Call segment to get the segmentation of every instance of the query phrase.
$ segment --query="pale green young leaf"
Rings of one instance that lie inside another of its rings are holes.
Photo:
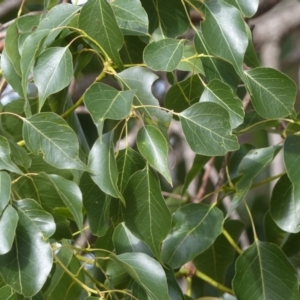
[[[124,35],[137,35],[139,36],[144,35],[148,35],[148,24],[149,26],[148,16],[141,4],[140,0],[116,0],[111,3],[111,6],[114,12],[118,26],[122,31]]]
[[[99,44],[114,63],[121,67],[122,63],[119,56],[118,50],[120,50],[123,44],[123,35],[116,21],[115,16],[111,7],[109,3],[105,0],[88,0],[84,5],[81,10],[79,21],[79,28],[83,30],[93,39]]]
[[[23,173],[15,164],[12,160],[10,154],[11,156],[11,152],[9,144],[6,138],[2,136],[0,136],[0,170],[5,170],[19,174],[23,174]]]
[[[125,204],[125,201],[117,186],[118,180],[118,172],[116,160],[114,153],[113,137],[113,133],[110,132],[103,135],[101,140],[99,137],[94,144],[90,152],[89,156],[88,165],[92,173],[91,177],[93,180],[103,192],[113,197],[118,198]]]
[[[51,165],[60,169],[70,169],[87,170],[87,168],[79,158],[79,146],[77,138],[73,130],[68,125],[65,120],[56,114],[49,112],[37,114],[29,118],[23,119],[24,123],[23,128],[23,136],[27,148],[35,154],[43,153],[44,160]]]
[[[35,84],[38,88],[39,94],[39,112],[48,96],[57,92],[68,86],[71,81],[73,74],[73,66],[72,55],[68,47],[51,47],[42,52],[38,57],[35,65],[33,69],[33,76]]]
[[[162,247],[162,257],[163,261],[174,269],[181,267],[183,265],[210,247],[217,237],[221,234],[223,225],[223,214],[218,208],[209,206],[204,204],[187,204],[173,214],[172,227],[171,231],[163,242]]]
[[[151,69],[157,71],[165,71],[170,72],[174,70],[177,66],[182,58],[183,54],[184,44],[184,40],[173,39],[167,38],[169,39],[163,39],[156,42],[155,41],[147,45],[144,51],[144,60],[147,66]]]
[[[105,119],[120,120],[126,118],[129,114],[131,110],[133,99],[135,92],[134,90],[123,91],[119,91],[107,85],[100,83],[95,83],[85,92],[84,97],[84,102],[93,119],[93,120],[97,127],[99,136],[103,135],[102,134],[103,127]]]
[[[164,271],[161,265],[154,259],[143,253],[125,253],[120,255],[111,255],[110,257],[128,273],[145,291],[147,295],[149,300],[156,300],[169,299],[168,292],[166,276]]]
[[[8,205],[0,215],[0,255],[1,255],[5,254],[11,250],[13,242],[15,237],[15,233],[18,221],[19,218],[17,213],[13,207],[9,205]]]
[[[11,179],[7,172],[3,172],[1,170],[0,175],[0,216],[5,208],[9,202],[11,194]]]
[[[233,288],[236,295],[239,300],[255,300],[259,299],[263,300],[272,299],[276,300],[283,299],[299,300],[298,285],[298,279],[296,271],[279,247],[273,244],[265,242],[256,241],[248,248],[247,248],[237,260],[236,265],[236,273],[233,282]]]
[[[226,84],[216,79],[211,81],[208,85],[205,86],[205,89],[200,98],[200,102],[213,102],[218,104],[225,108],[229,114],[231,127],[232,129],[243,123],[244,114],[245,115],[242,101],[235,95],[230,87]]]
[[[203,12],[205,16],[205,21],[200,24],[205,41],[210,49],[215,55],[228,61],[233,65],[237,72],[241,73],[243,70],[243,65],[244,57],[248,44],[248,39],[245,27],[245,23],[239,11],[239,10],[223,1],[214,0],[210,1],[205,1],[201,6]]]
[[[150,125],[144,125],[139,131],[137,137],[137,146],[139,151],[151,166],[164,176],[167,181],[172,185],[172,180],[169,169],[168,164],[168,143],[164,136],[156,126]]]
[[[263,67],[259,67],[245,72],[246,78],[244,82],[250,94],[253,106],[258,113],[263,117],[269,119],[275,119],[284,117],[294,113],[294,105],[297,89],[296,84],[286,75],[277,70]]]
[[[161,243],[168,233],[171,226],[171,216],[164,199],[161,194],[161,190],[157,176],[147,167],[143,170],[139,171],[132,175],[128,183],[124,192],[124,197],[126,201],[126,207],[122,209],[126,227],[138,238],[145,242],[149,247],[157,259],[160,260],[160,247]]]
[[[14,202],[14,206],[17,211],[19,217],[19,221],[16,230],[15,241],[10,251],[4,255],[0,255],[0,272],[3,280],[17,292],[24,295],[26,297],[31,297],[41,290],[44,285],[51,270],[53,262],[53,255],[51,247],[49,243],[45,241],[44,236],[39,227],[37,227],[36,221],[40,222],[44,222],[45,227],[52,230],[55,226],[51,215],[43,211],[41,208],[34,211],[28,216],[25,209],[30,209],[33,200],[25,200],[19,200]]]
[[[237,150],[239,147],[236,136],[232,135],[230,121],[228,112],[220,105],[215,103],[204,102],[202,103],[198,103],[193,105],[179,114],[180,119],[184,134],[192,150],[198,154],[210,156],[220,156],[225,154],[229,151]]]

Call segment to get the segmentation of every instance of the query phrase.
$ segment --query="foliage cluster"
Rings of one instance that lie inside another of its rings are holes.
[[[294,109],[296,87],[292,80],[277,70],[261,67],[253,46],[251,32],[245,20],[256,12],[259,0],[155,0],[88,0],[82,7],[45,1],[45,12],[19,16],[6,31],[5,48],[1,56],[1,85],[8,83],[18,96],[2,102],[0,116],[0,299],[135,299],[166,300],[189,299],[210,296],[241,300],[262,299],[299,299],[297,274],[294,266],[298,263],[300,220],[300,166],[300,121]],[[253,229],[253,243],[242,252],[238,242],[244,227],[241,221],[231,219],[231,215],[246,198],[250,190],[278,178],[272,193],[269,210],[264,221],[265,240],[258,240],[250,210],[246,204]],[[173,199],[164,199],[161,186],[173,185],[168,158],[171,146],[167,132],[171,123],[180,123],[187,143],[196,155],[192,166],[180,188],[174,186]],[[197,201],[186,196],[188,186],[212,157],[216,157],[215,166],[220,172],[220,186],[206,203],[209,193]],[[275,131],[282,136],[282,144],[262,148],[240,143],[238,138],[246,133],[262,130]],[[91,65],[97,66],[98,75],[75,105],[70,98],[71,87]],[[97,128],[98,138],[90,149],[75,112],[83,103]],[[157,77],[157,72],[165,72],[170,86],[162,104],[153,96],[151,88]],[[286,172],[270,178],[265,171],[279,151],[282,151]],[[84,235],[88,228],[92,234],[85,245],[78,244],[78,236]],[[200,24],[192,23],[190,10],[199,13]],[[242,99],[248,92],[252,105],[244,108]],[[129,138],[137,125],[139,129],[133,147]],[[178,278],[186,278],[187,289],[183,292],[178,283]],[[227,195],[233,198],[227,207],[222,201]],[[115,84],[107,85],[106,78]]]

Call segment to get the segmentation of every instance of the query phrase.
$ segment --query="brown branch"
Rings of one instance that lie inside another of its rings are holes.
[[[22,1],[20,0],[7,0],[0,4],[0,18],[2,18],[6,16],[7,14],[16,9],[20,7]]]

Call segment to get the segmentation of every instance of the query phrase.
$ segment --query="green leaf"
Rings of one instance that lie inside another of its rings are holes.
[[[218,80],[212,80],[206,87],[200,98],[200,102],[211,102],[216,103],[220,105],[227,110],[228,114],[229,112],[231,128],[235,128],[243,122],[244,115],[244,111],[242,101],[236,96],[234,94],[231,88],[226,84]]]
[[[67,180],[60,176],[53,174],[48,174],[44,173],[43,176],[47,178],[49,182],[53,187],[65,205],[70,211],[80,231],[83,226],[82,201],[82,194],[79,188],[75,182]]]
[[[72,55],[68,47],[51,47],[42,52],[38,57],[35,65],[33,69],[33,75],[34,81],[39,91],[39,112],[42,107],[48,96],[57,92],[68,86],[71,81],[73,74],[73,66]]]
[[[143,63],[143,52],[146,45],[138,36],[125,36],[124,39],[124,44],[120,51],[120,55],[122,60],[124,64],[139,64]]]
[[[13,242],[15,237],[15,233],[18,221],[19,218],[17,213],[14,208],[9,205],[8,205],[0,215],[0,255],[1,255],[5,254],[11,250]],[[1,192],[2,194],[2,189]]]
[[[45,113],[40,113],[26,119],[23,119],[24,123],[23,128],[23,135],[27,148],[32,152],[36,154],[41,152],[44,154],[43,159],[51,165],[60,169],[70,169],[87,170],[87,168],[81,161],[78,156],[79,154],[79,146],[77,138],[74,132],[61,117],[56,114],[49,112]]]
[[[119,172],[119,183],[118,183],[120,191],[123,192],[129,180],[131,175],[132,175],[136,172],[143,169],[144,168],[146,163],[142,156],[139,153],[128,147],[127,147],[121,151],[120,150],[116,159],[117,161],[117,165]]]
[[[77,283],[73,279],[62,267],[60,264],[56,264],[55,270],[51,277],[51,281],[44,294],[45,299],[49,300],[68,299],[78,299],[78,298],[82,291],[82,287]],[[84,283],[85,281],[84,276],[81,265],[74,255],[72,250],[67,242],[63,240],[62,246],[59,250],[57,256],[60,261],[67,270],[75,275],[77,279]]]
[[[174,269],[178,268],[198,255],[210,247],[215,240],[222,232],[223,216],[222,212],[217,208],[208,206],[204,204],[196,204],[192,203],[184,206],[173,214],[172,228],[171,231],[162,244],[162,255],[163,261]]]
[[[167,93],[165,97],[164,103],[165,107],[176,112],[181,112],[199,101],[201,95],[204,89],[202,82],[198,75],[193,75],[182,81],[177,83],[171,86]]]
[[[222,233],[210,247],[198,256],[194,258],[193,262],[197,269],[206,275],[218,282],[223,284],[225,280],[226,271],[235,258],[235,250]],[[240,235],[244,229],[244,226],[242,222],[238,220],[231,220],[224,223],[224,229],[229,233],[233,240],[237,243]],[[211,266],[213,261],[213,267]]]
[[[9,143],[11,151],[11,155],[12,159],[16,164],[21,166],[25,168],[30,168],[32,160],[31,159],[29,155],[24,148],[23,148],[17,144],[10,140],[9,139]]]
[[[9,175],[5,172],[0,172],[0,216],[5,208],[9,202],[11,193],[11,180]]]
[[[271,207],[270,209],[272,217],[276,223],[282,230],[293,233],[297,233],[300,232],[300,181],[292,183],[287,175],[283,175],[276,184],[273,190],[271,201]]]
[[[55,224],[51,216],[40,208],[36,202],[27,199],[27,200],[14,201],[14,205],[19,217],[19,221],[16,230],[15,242],[9,252],[0,256],[0,272],[5,282],[17,292],[27,297],[31,297],[41,290],[51,270],[53,261],[51,245],[44,239],[52,233],[55,228]]]
[[[184,44],[184,40],[172,39],[169,38],[157,41],[155,41],[149,44],[146,47],[144,51],[144,60],[147,66],[151,69],[157,71],[166,71],[171,72],[176,68],[180,61],[183,55]]]
[[[299,183],[300,185],[300,180],[299,175],[300,167],[298,162],[299,158],[300,144],[300,137],[297,135],[290,135],[285,139],[284,146],[284,161],[288,176],[293,183]]]
[[[120,120],[126,118],[130,113],[134,95],[135,91],[134,90],[124,91],[119,91],[107,85],[100,83],[95,83],[85,92],[84,97],[84,102],[93,119],[93,120],[97,127],[99,136],[103,135],[102,134],[103,126],[106,119]]]
[[[240,10],[243,15],[243,17],[249,18],[253,16],[256,12],[258,8],[259,2],[259,0],[224,0],[228,3],[234,6],[238,9]]]
[[[168,287],[169,299],[174,300],[183,300],[183,294],[181,288],[178,283],[176,276],[173,270],[167,266],[164,268],[165,274],[166,272]]]
[[[297,89],[296,85],[289,77],[277,70],[263,67],[262,67],[243,72],[246,76],[245,84],[251,96],[252,103],[256,111],[263,117],[269,119],[275,119],[284,117],[294,113],[294,105]]]
[[[169,171],[168,164],[168,143],[164,136],[157,127],[150,125],[144,125],[139,131],[137,137],[137,145],[138,149],[143,156],[151,166],[163,175],[170,184],[172,184],[172,179]]]
[[[184,7],[181,0],[159,0],[157,1],[141,0],[141,2],[148,15],[149,19],[149,30],[151,34],[159,27],[167,37],[174,38],[184,33],[188,29],[189,23]]]
[[[147,255],[143,253],[126,253],[119,255],[111,255],[110,257],[122,267],[139,285],[143,287],[147,295],[149,300],[154,300],[169,299],[167,286],[167,282],[166,278],[165,273],[161,265],[155,260]]]
[[[0,136],[0,170],[6,170],[19,174],[23,174],[21,170],[17,167],[11,159],[10,154],[11,153],[9,144],[6,138],[2,136]]]
[[[79,28],[83,30],[102,47],[104,52],[111,58],[114,63],[121,67],[122,63],[119,56],[118,50],[120,50],[123,44],[123,36],[121,31],[117,23],[112,9],[109,3],[105,0],[88,0],[84,5],[81,10],[79,21]]]
[[[218,104],[212,103],[204,103],[196,103],[181,113],[179,115],[184,134],[192,150],[198,154],[210,156],[220,156],[225,154],[229,151],[237,150],[239,147],[236,137],[231,134],[231,127],[228,112],[223,107]]]
[[[280,146],[271,146],[266,148],[256,149],[250,150],[243,158],[239,166],[238,170],[238,174],[243,176],[237,183],[236,186],[236,192],[234,196],[227,214],[228,217],[245,197],[248,191],[252,184],[253,180],[267,168],[273,160],[281,148]]]
[[[152,254],[150,250],[146,244],[142,241],[134,236],[130,231],[125,225],[124,223],[121,223],[115,228],[114,233],[112,239],[114,244],[114,248],[117,255],[120,254],[132,252],[138,252],[148,254],[146,255],[152,256]]]
[[[116,19],[118,25],[124,35],[148,35],[148,27],[149,23],[147,14],[141,4],[139,0],[116,0],[111,3],[111,6],[114,12]]]
[[[134,67],[125,70],[119,74],[118,72],[118,77],[121,81],[125,89],[135,89],[136,91],[133,103],[136,106],[143,106],[138,108],[138,110],[142,116],[146,124],[151,125],[157,125],[163,134],[167,134],[167,130],[172,118],[172,114],[166,112],[161,110],[159,104],[158,100],[153,96],[151,89],[152,84],[158,77],[153,73],[149,70],[139,67]],[[147,105],[156,106],[158,108],[146,107],[142,107]]]
[[[248,66],[252,68],[260,67],[261,65],[255,49],[252,38],[252,32],[249,27],[249,26],[246,25],[246,30],[248,37],[248,46],[245,54],[245,58],[244,63]]]
[[[125,222],[125,224],[132,233],[148,245],[157,259],[160,260],[160,245],[162,241],[167,235],[171,226],[171,216],[163,197],[162,197],[158,179],[156,175],[146,167],[145,169],[137,172],[131,176],[124,192],[124,197],[126,200],[126,208],[123,208],[123,215]]]
[[[248,43],[248,39],[245,27],[245,23],[239,11],[234,7],[218,0],[212,0],[202,4],[201,8],[205,16],[205,21],[201,23],[201,27],[205,41],[214,55],[218,56],[232,63],[237,72],[243,72],[243,62]]]
[[[236,274],[233,280],[233,288],[236,295],[239,300],[247,300],[288,299],[294,300],[299,299],[298,288],[298,278],[295,270],[278,246],[264,242],[257,241],[241,254],[241,256],[237,259],[236,266]]]
[[[99,137],[94,144],[90,152],[88,163],[88,165],[91,170],[92,174],[91,178],[98,186],[103,192],[115,198],[119,198],[125,205],[125,201],[119,190],[117,185],[118,181],[118,172],[117,165],[114,153],[113,138],[113,133],[109,132],[102,136],[102,141]]]
[[[38,26],[40,22],[41,16],[42,15],[22,15],[24,16],[20,16],[17,20],[17,24],[18,28],[21,33],[30,33],[34,31]]]
[[[109,221],[109,211],[111,200],[110,196],[102,192],[99,188],[92,180],[89,174],[85,172],[82,177],[80,183],[80,189],[82,192],[83,200],[83,204],[85,209],[87,213],[87,217],[89,222],[90,229],[93,234],[97,236],[103,236],[108,229],[110,224]]]

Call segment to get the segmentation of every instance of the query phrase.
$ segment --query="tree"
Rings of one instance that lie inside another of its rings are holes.
[[[22,14],[22,6],[17,18],[5,25],[5,45],[1,57],[1,94],[8,85],[14,92],[13,96],[2,98],[0,150],[0,299],[194,299],[206,296],[220,297],[224,299],[299,299],[297,272],[295,268],[298,264],[300,220],[299,195],[300,119],[294,107],[297,89],[293,81],[278,70],[262,67],[253,46],[251,30],[245,20],[254,16],[259,1],[217,0],[206,1],[188,0],[89,0],[82,6],[46,0],[44,10]],[[267,212],[264,218],[264,235],[253,217],[254,208],[246,201],[256,187],[266,186],[278,178],[267,203]],[[283,139],[279,144],[260,147],[241,142],[247,133],[261,134],[262,130],[276,133]],[[273,175],[268,174],[268,168],[278,153],[283,153],[285,172]],[[182,151],[193,160],[186,174],[178,165],[170,163]],[[153,94],[159,76],[166,78],[169,89],[159,100]],[[88,84],[83,93],[73,103],[74,87],[83,78]],[[241,205],[247,213],[251,228],[246,233],[244,223],[231,217],[241,214]],[[93,123],[86,130],[86,122],[80,121],[76,111],[80,106]],[[206,189],[207,176],[213,168],[217,174],[213,190]],[[249,246],[240,240],[241,233],[249,241]],[[179,285],[180,278],[185,279],[188,288]],[[93,142],[89,131],[94,131],[98,136]],[[199,192],[191,196],[192,187]]]

